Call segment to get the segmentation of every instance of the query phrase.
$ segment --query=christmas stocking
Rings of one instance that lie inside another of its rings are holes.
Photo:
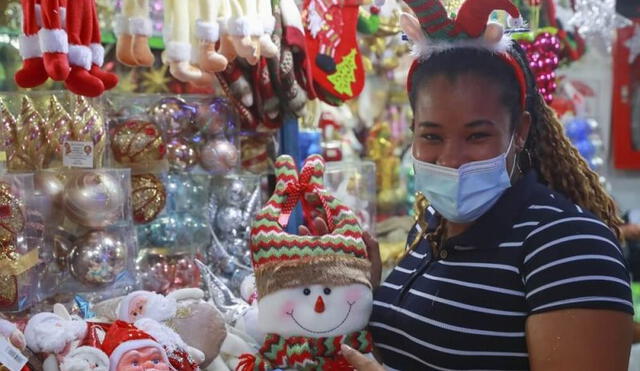
[[[196,34],[200,47],[200,55],[199,62],[200,66],[204,71],[211,72],[223,72],[229,62],[226,57],[217,52],[217,47],[216,43],[220,40],[220,35],[219,12],[222,2],[217,0],[200,0],[200,13],[202,17],[196,21]]]
[[[257,107],[262,122],[268,129],[276,129],[280,127],[281,121],[277,119],[280,115],[280,100],[274,89],[269,71],[266,58],[261,58],[259,65],[255,69],[255,77],[254,79],[257,83],[256,89]]]
[[[247,78],[245,77],[244,72],[239,63],[239,61],[235,61],[234,63],[230,64],[223,74],[229,86],[230,91],[234,98],[241,102],[246,107],[250,107],[254,105],[254,99],[252,89]]]
[[[38,32],[40,28],[37,23],[36,8],[36,0],[22,0],[21,2],[23,13],[22,35],[20,37],[20,54],[23,60],[23,65],[21,69],[16,72],[14,78],[18,86],[25,88],[30,88],[38,86],[44,83],[49,78],[45,69],[39,42]]]
[[[154,57],[148,45],[148,39],[152,33],[152,26],[149,17],[149,5],[148,0],[125,0],[123,4],[123,10],[122,14],[116,17],[115,32],[117,36],[116,56],[121,63],[132,66],[152,66],[154,61]]]
[[[247,60],[248,64],[255,65],[258,63],[260,55],[260,38],[264,32],[262,24],[258,16],[256,0],[230,0],[230,17],[227,24],[228,32],[231,37],[231,41],[237,55]]]
[[[306,37],[309,54],[312,58],[312,72],[316,91],[325,102],[336,105],[358,96],[364,86],[365,73],[356,39],[359,8],[358,0],[305,0],[304,7],[307,11],[305,19],[305,25]]]
[[[230,23],[231,15],[231,7],[230,0],[220,0],[220,45],[219,50],[220,54],[224,56],[230,64],[237,56],[237,54],[233,45],[231,33],[230,35],[229,30],[228,24]]]
[[[293,60],[295,65],[293,69],[297,82],[305,91],[309,99],[316,99],[316,94],[313,85],[313,77],[311,73],[311,63],[308,57],[308,53],[303,25],[302,16],[293,0],[284,0],[281,2],[282,14],[282,19],[284,35],[283,43],[290,47]]]
[[[116,86],[118,81],[118,77],[112,73],[104,71],[101,68],[104,62],[104,48],[101,43],[101,36],[99,22],[94,0],[89,3],[91,10],[91,33],[92,37],[90,46],[92,54],[92,63],[90,73],[102,81],[105,90],[109,90]]]
[[[263,28],[263,33],[260,37],[260,50],[261,56],[268,58],[274,58],[279,52],[278,48],[272,40],[272,34],[274,33],[276,20],[273,14],[271,0],[258,0],[258,12]]]
[[[41,0],[41,7],[42,27],[39,32],[40,49],[43,53],[43,60],[45,68],[49,77],[56,81],[64,81],[68,76],[70,68],[67,55],[68,51],[68,37],[64,27],[66,9],[60,0]]]
[[[105,87],[102,80],[90,73],[93,57],[91,48],[93,28],[92,20],[93,16],[94,0],[71,0],[67,5],[67,31],[69,39],[69,61],[71,68],[68,78],[65,81],[65,86],[71,91],[76,94],[89,97],[96,97],[100,95],[104,92]]]

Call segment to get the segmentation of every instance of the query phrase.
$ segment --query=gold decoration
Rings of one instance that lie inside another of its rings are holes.
[[[102,161],[104,152],[106,145],[106,131],[103,118],[89,102],[85,97],[78,96],[72,122],[72,130],[73,140],[91,142],[94,144],[94,167],[98,168],[102,166]]]
[[[22,100],[20,115],[16,122],[15,137],[16,148],[12,155],[8,161],[8,168],[12,171],[30,171],[42,169],[45,161],[47,148],[46,143],[46,139],[43,131],[44,127],[44,121],[42,117],[36,110],[31,99],[25,96]]]
[[[136,77],[135,72],[135,70],[132,70],[122,78],[119,80],[118,84],[115,89],[120,92],[127,92],[131,93],[136,91],[137,87]]]
[[[148,223],[155,219],[160,212],[164,209],[166,202],[166,192],[163,183],[155,176],[151,174],[132,175],[132,204],[134,221],[139,224],[143,224]]]
[[[18,233],[19,233],[24,229],[25,219],[22,209],[22,205],[19,198],[13,193],[11,185],[4,182],[0,182],[0,241],[13,241]]]
[[[15,152],[16,130],[16,125],[17,125],[15,117],[11,113],[6,106],[4,101],[0,98],[0,151],[5,151],[9,157],[13,157],[13,153]]]
[[[30,269],[37,265],[39,261],[39,254],[38,249],[33,249],[27,253],[23,255],[18,256],[14,249],[15,258],[9,259],[0,260],[0,270],[3,274],[20,275]]]
[[[168,85],[171,80],[167,75],[168,65],[163,65],[161,68],[157,69],[152,68],[147,71],[142,73],[142,81],[141,85],[144,93],[165,93],[170,91]]]
[[[166,147],[160,129],[152,122],[136,120],[130,120],[117,127],[112,135],[111,146],[116,161],[122,164],[126,164],[161,160],[164,156],[166,152]]]
[[[62,161],[63,157],[63,146],[65,141],[71,139],[71,127],[72,121],[71,117],[62,106],[55,96],[51,96],[49,103],[48,114],[46,123],[47,127],[47,138],[49,155],[56,161]]]
[[[12,275],[0,275],[0,310],[11,309],[14,307],[17,301],[17,281],[16,276]]]

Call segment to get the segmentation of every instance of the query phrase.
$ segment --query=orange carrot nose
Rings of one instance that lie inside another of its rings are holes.
[[[321,313],[324,312],[325,308],[325,305],[323,300],[321,296],[318,296],[318,297],[315,304],[315,308],[314,308],[317,313]]]

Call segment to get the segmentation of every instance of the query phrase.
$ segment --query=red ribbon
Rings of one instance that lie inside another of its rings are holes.
[[[304,169],[298,181],[288,183],[283,193],[287,197],[282,207],[278,221],[281,226],[286,227],[290,217],[298,202],[301,201],[304,219],[312,234],[317,235],[317,231],[312,220],[314,205],[309,202],[305,199],[304,195],[308,193],[312,193],[318,196],[324,210],[328,227],[330,232],[334,230],[335,226],[333,221],[332,214],[325,196],[320,191],[320,186],[309,182],[313,169]]]

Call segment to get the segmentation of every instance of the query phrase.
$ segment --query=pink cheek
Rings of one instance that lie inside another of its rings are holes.
[[[290,316],[290,314],[293,310],[295,306],[295,302],[291,301],[286,301],[281,308],[280,314],[281,312],[282,317],[286,318]]]
[[[362,290],[359,288],[350,288],[345,294],[345,298],[348,302],[353,303],[361,299],[362,297]]]

